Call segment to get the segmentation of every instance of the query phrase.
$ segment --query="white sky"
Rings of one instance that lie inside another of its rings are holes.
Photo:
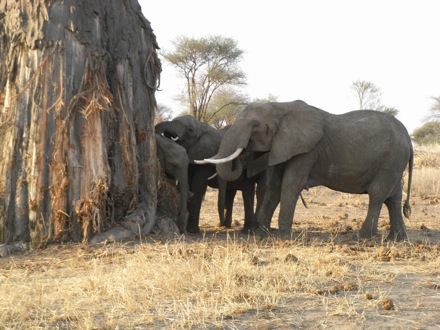
[[[277,97],[279,101],[291,101],[301,99],[312,105],[333,113],[343,113],[358,108],[358,102],[350,86],[352,82],[359,79],[370,81],[382,89],[382,104],[401,110],[398,116],[410,132],[423,124],[433,103],[432,96],[440,96],[440,0],[367,0],[309,0],[305,1],[287,0],[255,0],[251,1],[235,0],[165,0],[155,1],[139,0],[144,15],[150,21],[160,47],[167,50],[173,49],[171,42],[179,36],[202,37],[216,34],[235,39],[244,53],[240,66],[247,75],[247,86],[242,90],[251,98],[263,98],[271,94]],[[178,77],[176,69],[162,61],[161,91],[155,93],[158,103],[170,106],[177,114],[184,109],[173,100],[184,87],[184,80]]]

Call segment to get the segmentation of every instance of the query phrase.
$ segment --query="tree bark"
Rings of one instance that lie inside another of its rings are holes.
[[[156,210],[156,181],[157,169],[154,138],[154,110],[156,106],[155,93],[160,77],[161,65],[156,52],[158,46],[149,22],[144,18],[137,0],[86,1],[82,0],[0,0],[0,153],[0,243],[23,241],[38,245],[58,240],[84,240],[118,222],[131,212],[141,212],[144,218],[154,221]]]

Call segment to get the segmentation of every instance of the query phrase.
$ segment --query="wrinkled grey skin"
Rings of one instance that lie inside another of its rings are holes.
[[[249,105],[237,116],[236,120],[223,139],[218,154],[213,158],[225,158],[240,147],[259,152],[267,152],[269,159],[268,175],[266,191],[257,219],[260,233],[268,231],[275,208],[280,204],[279,223],[279,231],[281,236],[290,238],[294,213],[298,197],[302,189],[322,185],[341,192],[370,195],[368,213],[360,231],[360,238],[370,238],[377,233],[378,218],[383,203],[389,210],[391,229],[387,240],[405,240],[407,236],[402,214],[402,178],[405,168],[409,164],[408,194],[403,209],[406,218],[410,212],[409,200],[413,165],[413,150],[411,140],[405,127],[394,117],[377,111],[365,110],[354,111],[339,115],[334,115],[309,105],[302,101],[281,103],[254,103]],[[216,165],[219,176],[228,181],[234,181],[241,173],[241,165],[238,160]]]
[[[177,223],[181,234],[185,234],[188,213],[187,206],[189,188],[188,181],[188,170],[189,160],[186,151],[183,147],[167,138],[157,134],[155,134],[156,140],[156,153],[162,169],[169,178],[178,182],[180,195],[180,209]]]
[[[155,128],[156,133],[174,140],[186,149],[190,163],[188,170],[188,179],[190,191],[194,194],[189,201],[188,206],[188,217],[187,228],[188,232],[195,233],[200,232],[199,223],[201,205],[208,185],[215,188],[219,188],[218,178],[208,180],[216,171],[215,166],[210,164],[197,165],[193,161],[212,157],[216,154],[226,130],[218,130],[205,123],[196,120],[193,116],[185,115],[174,119],[157,124]],[[219,196],[219,215],[222,226],[231,227],[233,201],[237,189],[242,190],[246,217],[243,231],[255,227],[256,219],[254,222],[253,207],[255,192],[255,182],[248,182],[247,179],[240,179],[237,177],[238,182],[232,184],[228,183],[226,189],[224,189],[225,198],[221,201]]]

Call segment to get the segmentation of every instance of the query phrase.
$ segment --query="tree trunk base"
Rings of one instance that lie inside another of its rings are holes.
[[[0,257],[7,257],[13,254],[21,253],[26,251],[29,250],[29,244],[22,242],[13,242],[15,243],[7,244],[1,244],[0,247]]]
[[[158,211],[154,220],[147,220],[152,218],[147,215],[147,209],[142,202],[136,210],[125,217],[123,222],[121,223],[122,227],[115,227],[108,230],[93,237],[90,241],[91,244],[106,242],[111,243],[145,236],[151,233],[155,233],[165,240],[175,239],[180,237],[180,232],[173,215],[166,214]]]

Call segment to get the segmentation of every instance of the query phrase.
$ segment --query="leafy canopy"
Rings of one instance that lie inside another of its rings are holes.
[[[173,43],[175,49],[171,51],[163,51],[162,54],[166,61],[175,66],[186,81],[186,92],[183,97],[183,101],[188,107],[188,112],[200,121],[207,122],[207,116],[208,106],[214,95],[221,87],[232,86],[240,86],[246,84],[246,75],[239,69],[238,64],[242,58],[243,51],[239,49],[235,40],[217,35],[197,39],[180,35]]]
[[[436,121],[430,121],[428,122],[427,122],[423,125],[415,130],[414,129],[413,135],[413,139],[416,143],[421,145],[432,144],[440,143],[440,122]]]

